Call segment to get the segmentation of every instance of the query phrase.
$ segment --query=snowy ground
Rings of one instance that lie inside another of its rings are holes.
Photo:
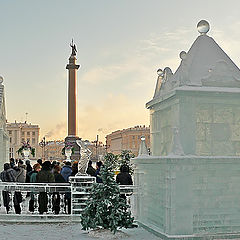
[[[50,240],[81,240],[100,239],[98,238],[94,238],[89,236],[89,235],[86,231],[82,231],[80,224],[73,223],[75,224],[0,224],[0,240],[10,240],[8,239],[15,240],[43,240],[41,239]],[[133,240],[135,239],[140,240],[159,240],[159,238],[148,232],[141,227],[133,229],[124,229],[120,231],[124,232],[124,237],[122,238],[107,234],[103,239],[110,239]]]

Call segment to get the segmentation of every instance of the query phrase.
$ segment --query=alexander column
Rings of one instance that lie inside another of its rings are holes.
[[[72,47],[72,52],[69,59],[69,63],[67,64],[66,69],[68,69],[69,74],[68,75],[68,135],[65,139],[65,142],[71,143],[73,145],[74,149],[74,154],[72,154],[71,159],[74,160],[80,160],[80,148],[78,144],[77,146],[76,140],[79,139],[76,135],[77,130],[76,121],[76,101],[77,97],[76,90],[77,71],[79,68],[81,66],[76,64],[76,53],[77,51],[76,46],[73,42],[73,39],[70,45],[71,49]]]

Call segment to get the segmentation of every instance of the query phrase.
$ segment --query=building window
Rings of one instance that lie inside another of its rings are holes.
[[[8,132],[10,136],[12,134],[12,130],[10,130]]]
[[[24,142],[25,140],[23,137],[21,141]]]
[[[11,152],[11,148],[9,148],[9,152]]]
[[[132,139],[135,139],[135,136],[132,136]]]
[[[32,132],[32,136],[35,136],[35,132]]]
[[[35,138],[32,138],[32,144],[35,144]]]
[[[30,136],[30,132],[27,132],[27,136]]]
[[[22,136],[26,135],[25,134],[25,132],[22,132]]]
[[[30,142],[30,138],[27,138],[27,142]]]
[[[12,142],[12,138],[10,136],[9,141],[11,144]]]

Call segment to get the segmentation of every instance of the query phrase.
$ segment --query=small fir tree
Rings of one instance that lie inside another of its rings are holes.
[[[133,164],[130,162],[131,158],[133,158],[136,156],[129,150],[122,150],[121,154],[119,156],[118,164],[118,168],[119,168],[123,165],[127,165],[129,168],[129,173],[132,174],[133,174],[134,170],[133,168]]]
[[[95,229],[100,227],[111,230],[115,234],[118,228],[127,228],[132,227],[133,222],[134,218],[131,215],[130,206],[126,204],[126,200],[120,197],[120,190],[118,185],[114,179],[113,167],[114,154],[107,154],[105,157],[105,161],[102,167],[100,172],[103,183],[94,183],[90,193],[89,199],[87,201],[87,206],[84,210],[80,218],[81,218],[82,230]]]
[[[108,164],[111,165],[112,169],[112,170],[116,170],[118,168],[119,162],[118,164],[119,156],[120,155],[115,155],[112,153],[107,153],[107,156],[106,155],[105,159],[107,158]]]

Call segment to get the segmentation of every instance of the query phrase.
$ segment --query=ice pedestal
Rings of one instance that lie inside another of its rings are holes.
[[[73,161],[79,161],[81,156],[80,151],[80,147],[77,143],[77,141],[81,138],[74,136],[69,136],[65,138],[65,142],[66,142],[70,143],[73,147],[74,149],[74,153],[69,156],[69,158]]]
[[[141,187],[137,207],[139,211],[139,221],[151,228],[156,228],[158,232],[162,232],[164,237],[174,238],[174,234],[182,238],[191,236],[215,234],[240,232],[240,191],[238,186],[240,177],[240,70],[212,38],[206,35],[209,29],[209,23],[204,20],[199,22],[197,26],[200,34],[194,42],[187,53],[183,51],[180,53],[181,63],[174,74],[168,66],[162,72],[158,71],[158,79],[153,99],[145,105],[150,111],[150,134],[152,156],[148,157],[140,156],[134,160],[136,166],[135,183]]]
[[[135,180],[135,184],[141,187],[137,202],[138,203],[137,210],[138,221],[148,227],[156,230],[164,236],[171,238],[175,235],[180,236],[203,236],[207,234],[227,233],[240,232],[240,190],[239,186],[240,178],[240,157],[220,157],[214,156],[210,157],[198,156],[155,157],[151,156],[147,158],[138,157],[133,160],[136,165]]]
[[[164,236],[171,239],[176,235],[181,237],[200,236],[212,234],[240,232],[240,190],[239,186],[240,178],[240,136],[239,132],[240,126],[240,89],[224,88],[183,86],[177,88],[165,95],[154,99],[147,104],[151,115],[150,120],[151,148],[152,156],[139,156],[133,160],[136,166],[135,177],[135,182],[141,189],[137,202],[138,221],[151,229],[155,229]],[[174,137],[174,129],[178,130]],[[175,147],[182,151],[174,151]]]

